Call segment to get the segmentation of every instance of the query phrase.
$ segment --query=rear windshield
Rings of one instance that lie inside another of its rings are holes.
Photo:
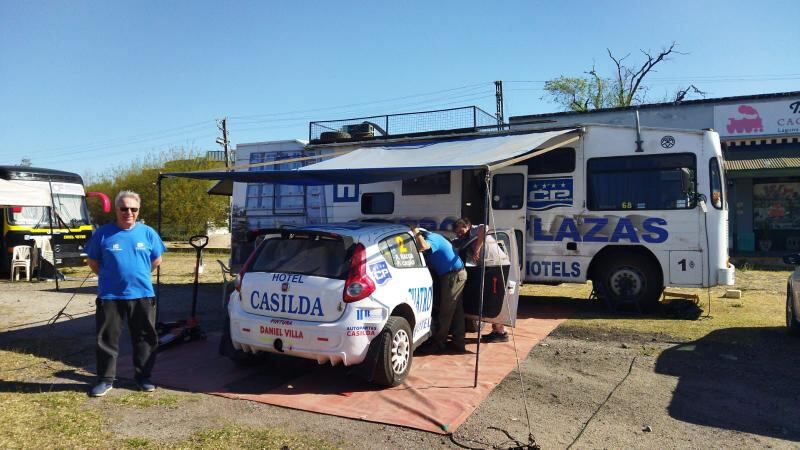
[[[294,273],[324,277],[345,279],[349,268],[348,253],[343,240],[315,235],[294,235],[287,237],[276,237],[265,240],[261,246],[261,250],[249,271],[256,272],[269,272]]]

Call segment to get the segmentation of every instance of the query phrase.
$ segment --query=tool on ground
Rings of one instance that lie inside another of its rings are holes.
[[[159,337],[159,351],[172,346],[178,343],[187,342],[198,339],[206,339],[206,334],[199,326],[196,314],[200,266],[203,248],[207,246],[209,237],[205,235],[198,235],[190,237],[189,244],[196,250],[196,265],[195,265],[191,315],[188,319],[164,323],[157,323],[156,327]]]

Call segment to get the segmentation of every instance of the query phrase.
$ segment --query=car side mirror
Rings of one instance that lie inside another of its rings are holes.
[[[790,265],[796,266],[800,266],[800,254],[792,254],[788,255],[785,255],[783,258],[784,263]]]

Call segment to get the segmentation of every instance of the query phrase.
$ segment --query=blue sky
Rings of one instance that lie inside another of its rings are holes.
[[[579,75],[594,63],[603,74],[612,74],[606,48],[639,62],[639,48],[656,51],[675,40],[683,52],[650,76],[650,100],[659,102],[690,82],[714,97],[800,90],[800,1],[619,1],[521,2],[423,1],[384,2],[152,1],[0,1],[0,164],[16,164],[29,157],[35,165],[97,175],[146,155],[181,147],[198,151],[217,150],[215,119],[228,115],[232,144],[281,139],[307,139],[309,121],[475,105],[494,112],[494,80],[504,80],[506,117],[558,110],[558,106],[543,98],[542,81],[562,75]]]

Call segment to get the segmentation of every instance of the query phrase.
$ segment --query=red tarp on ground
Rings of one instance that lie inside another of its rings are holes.
[[[470,354],[414,356],[411,373],[403,385],[389,389],[379,389],[353,376],[347,376],[348,368],[342,367],[318,366],[316,362],[283,357],[252,368],[241,368],[217,354],[218,336],[211,336],[207,341],[185,344],[160,354],[153,375],[154,383],[165,386],[350,418],[415,428],[438,433],[451,433],[464,422],[480,403],[516,366],[513,342],[481,345],[479,382],[477,388],[473,388],[475,356],[475,334],[467,345]],[[520,360],[524,359],[532,348],[560,324],[566,316],[564,311],[533,311],[520,305],[520,314],[515,331],[516,345]],[[129,362],[121,360],[120,365],[127,365],[130,372]]]

